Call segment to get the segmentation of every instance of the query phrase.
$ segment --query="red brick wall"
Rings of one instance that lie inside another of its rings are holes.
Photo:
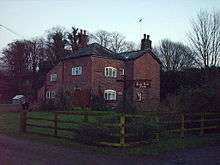
[[[78,107],[80,103],[83,106],[88,106],[90,103],[91,80],[91,57],[84,57],[82,58],[72,59],[64,61],[64,73],[63,70],[63,63],[61,62],[51,70],[47,73],[47,78],[45,84],[38,92],[38,100],[40,101],[44,100],[46,90],[47,91],[55,91],[58,95],[60,91],[62,86],[62,82],[63,80],[64,87],[70,92],[72,99],[72,104]],[[82,75],[76,76],[72,75],[72,67],[76,67],[77,66],[82,66]],[[59,76],[58,77],[57,81],[53,82],[50,81],[50,75],[52,74],[56,74]],[[80,93],[80,94],[73,89],[77,86],[81,88]]]
[[[135,60],[127,61],[126,62],[114,59],[103,58],[95,56],[90,56],[79,58],[67,60],[64,63],[64,83],[67,88],[70,92],[73,98],[72,105],[79,106],[89,106],[91,103],[91,94],[98,95],[100,89],[102,93],[108,89],[115,90],[117,93],[117,101],[106,101],[107,104],[115,106],[119,103],[118,101],[122,99],[123,87],[123,83],[116,81],[124,78],[119,74],[119,69],[124,69],[127,80],[140,79],[151,79],[151,87],[148,89],[132,89],[128,91],[128,95],[130,95],[132,100],[136,100],[136,90],[141,90],[144,94],[144,103],[155,104],[159,103],[160,99],[160,65],[150,54],[146,54],[141,57]],[[47,75],[47,81],[46,90],[54,91],[58,92],[61,86],[62,80],[62,63],[60,63],[50,71]],[[112,67],[117,68],[118,71],[117,78],[105,77],[104,72],[104,67]],[[82,75],[78,76],[73,76],[71,72],[71,68],[75,66],[82,66]],[[55,82],[50,82],[50,75],[54,73],[58,74],[58,80]],[[39,91],[38,95],[40,99],[44,95],[45,89],[43,86]],[[81,88],[80,92],[76,92],[74,88],[75,86]]]
[[[134,70],[134,61],[132,60],[128,61],[126,61],[125,64],[125,75],[127,80],[133,80]],[[134,102],[133,101],[133,82],[131,85],[131,82],[126,82],[129,83],[125,85],[128,86],[126,90],[126,100],[130,103]]]
[[[98,94],[99,89],[101,89],[102,93],[106,90],[110,89],[111,90],[115,90],[117,93],[117,101],[105,101],[106,103],[114,106],[118,104],[118,100],[119,102],[122,98],[123,87],[123,83],[121,82],[116,81],[120,79],[122,80],[124,78],[120,75],[119,70],[120,69],[124,69],[124,62],[119,60],[96,57],[94,57],[96,56],[92,57],[92,89],[93,94],[99,95]],[[107,67],[113,67],[117,69],[117,77],[115,78],[109,77],[105,77],[104,72],[104,68]],[[102,97],[104,97],[103,95]]]
[[[37,100],[40,102],[44,101],[46,98],[45,93],[46,95],[46,91],[55,91],[55,92],[57,95],[61,86],[62,79],[61,74],[62,76],[62,63],[60,63],[53,68],[47,73],[46,79],[44,83],[44,86],[39,89],[37,95]],[[51,82],[50,79],[50,75],[52,74],[56,74],[58,75],[57,80],[58,81],[55,81]]]
[[[64,70],[65,70],[64,75],[64,82],[67,87],[68,87],[69,91],[71,91],[71,95],[73,96],[73,104],[76,106],[89,106],[90,104],[90,96],[92,76],[92,70],[91,57],[89,56],[86,57],[78,58],[65,61]],[[77,76],[72,75],[72,67],[76,67],[78,66],[82,66],[82,74]],[[82,89],[79,91],[77,91],[73,88],[78,87]]]
[[[134,79],[147,79],[151,80],[151,84],[150,88],[146,89],[142,89],[142,90],[144,94],[145,103],[154,104],[158,104],[160,101],[160,65],[150,54],[146,54],[141,57],[135,60],[134,63]],[[136,90],[141,90],[139,89],[133,89]]]
[[[59,92],[62,82],[62,62],[61,62],[57,65],[47,73],[46,84],[45,82],[46,86],[46,90],[49,91],[55,91],[57,93]],[[50,75],[52,74],[56,74],[58,75],[57,80],[58,81],[50,81]]]

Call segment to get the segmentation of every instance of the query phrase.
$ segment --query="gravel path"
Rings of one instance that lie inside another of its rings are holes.
[[[93,153],[87,152],[82,152],[72,149],[68,149],[61,146],[58,146],[40,143],[30,141],[26,140],[17,139],[3,135],[0,135],[0,165],[123,165],[121,164],[130,165],[178,165],[211,165],[215,165],[220,164],[220,146],[206,148],[204,149],[197,149],[181,151],[173,153],[169,153],[156,157],[158,158],[140,157],[120,157],[104,155],[98,155]]]

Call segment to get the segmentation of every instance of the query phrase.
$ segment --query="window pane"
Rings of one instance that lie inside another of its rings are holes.
[[[105,100],[107,100],[107,93],[105,91],[104,96]]]
[[[109,68],[109,76],[112,77],[112,73],[113,75],[112,71],[112,70],[113,69]]]
[[[82,67],[80,65],[79,70],[79,75],[83,74],[82,73]]]

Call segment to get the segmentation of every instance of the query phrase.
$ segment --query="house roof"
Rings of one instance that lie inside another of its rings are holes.
[[[93,44],[89,44],[87,47],[79,49],[76,52],[72,53],[68,52],[65,57],[64,60],[81,57],[93,55],[110,58],[127,61],[128,60],[134,60],[138,58],[147,53],[148,53],[154,58],[159,62],[157,63],[161,63],[160,61],[150,49],[144,50],[132,51],[128,52],[116,53],[102,46],[97,43],[91,43]]]

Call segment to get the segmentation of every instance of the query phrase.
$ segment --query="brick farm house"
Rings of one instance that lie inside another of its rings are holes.
[[[69,53],[60,63],[50,70],[47,74],[46,80],[43,87],[38,90],[38,102],[56,99],[59,94],[61,89],[68,89],[69,94],[71,97],[71,105],[78,107],[91,107],[93,101],[93,97],[99,97],[103,99],[104,104],[111,106],[115,106],[124,101],[125,99],[131,103],[137,105],[158,104],[160,101],[160,62],[151,49],[151,40],[149,39],[149,35],[144,34],[144,37],[141,41],[141,50],[119,53],[115,53],[107,49],[96,43],[88,44],[88,37],[86,33],[79,33],[81,40],[79,44],[80,48],[73,53]]]

